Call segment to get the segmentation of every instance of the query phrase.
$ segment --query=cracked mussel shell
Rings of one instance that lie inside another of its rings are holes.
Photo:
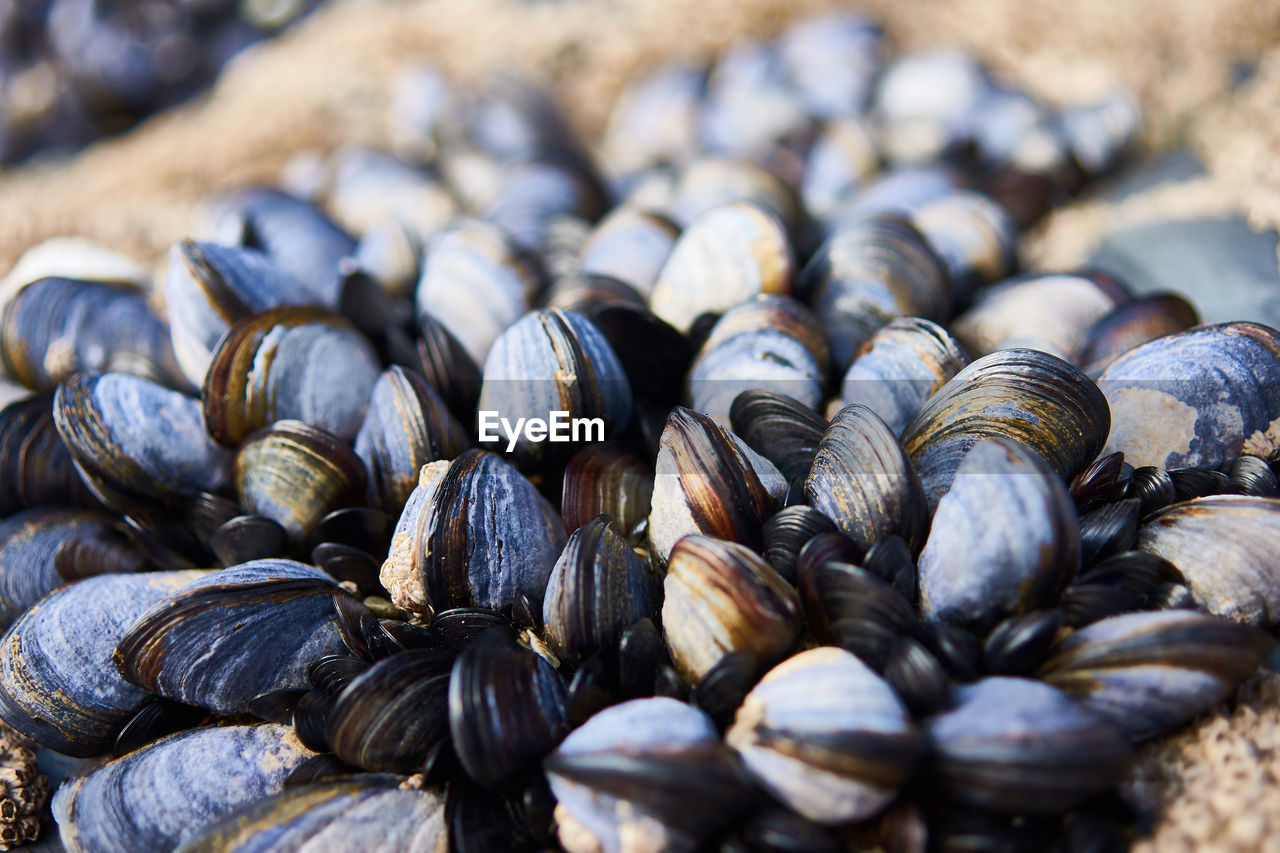
[[[395,515],[400,512],[417,484],[418,474],[424,464],[442,459],[451,459],[466,450],[470,443],[466,429],[453,416],[440,396],[417,375],[398,366],[393,366],[383,373],[374,386],[368,412],[354,442],[355,452],[364,463],[369,479],[369,504]]]
[[[757,546],[762,523],[781,505],[787,486],[777,468],[708,416],[677,406],[669,415],[662,435],[656,462],[652,506],[649,516],[649,539],[657,555],[665,560],[678,540],[685,535],[697,533]]]
[[[624,427],[632,415],[632,393],[626,374],[608,341],[592,323],[577,312],[548,309],[527,314],[500,334],[491,347],[485,366],[479,404],[480,411],[497,413],[514,423],[519,419],[540,419],[551,425],[554,412],[566,412],[576,431],[579,419],[600,419],[606,438]],[[594,438],[588,428],[583,436],[571,435],[570,442],[534,441],[527,432],[522,430],[514,445],[514,458],[527,465],[538,467],[552,462],[555,455],[565,456]],[[509,445],[500,435],[493,449],[506,452]]]
[[[197,834],[208,823],[281,791],[286,775],[314,754],[300,743],[289,727],[273,724],[197,728],[166,737],[106,763],[82,770],[62,785],[53,797],[53,809],[63,845],[72,853],[160,853],[169,852]]]
[[[665,580],[662,613],[663,630],[676,668],[690,683],[698,684],[728,653],[748,651],[766,665],[784,657],[798,642],[802,629],[802,611],[798,594],[768,563],[744,545],[693,534],[678,541],[670,554]]]
[[[1112,721],[1130,740],[1139,741],[1166,734],[1217,704],[1255,671],[1274,642],[1262,630],[1187,609],[1125,614],[1109,617],[1079,630],[1057,644],[1036,676],[1080,701],[1082,706]]]
[[[1244,495],[1218,495],[1174,504],[1149,517],[1139,529],[1135,548],[1168,561],[1180,571],[1196,605],[1210,614],[1262,627],[1280,624],[1280,593],[1275,556],[1280,548],[1280,500]]]
[[[1261,324],[1238,322],[1202,327],[1166,336],[1135,347],[1112,361],[1099,375],[1098,384],[1106,396],[1113,416],[1106,451],[1122,451],[1129,465],[1140,466],[1214,468],[1238,456],[1247,441],[1269,446],[1268,430],[1280,416],[1280,332]]]
[[[401,787],[399,777],[365,776],[292,787],[243,806],[206,826],[176,849],[182,853],[243,853],[268,847],[276,849],[333,849],[358,850],[367,853],[443,853],[448,847],[444,796],[438,792]]]
[[[141,614],[118,641],[113,656],[115,668],[130,683],[170,699],[224,713],[243,713],[260,694],[306,688],[307,667],[321,656],[340,653],[344,647],[332,599],[341,592],[333,579],[318,569],[285,559],[257,560],[206,575],[169,594]]]
[[[571,534],[551,573],[543,600],[542,623],[548,644],[559,659],[572,664],[579,663],[600,650],[616,648],[626,628],[638,620],[656,615],[661,595],[658,585],[620,530],[608,516],[600,515]]]
[[[542,764],[557,803],[555,810],[558,840],[568,853],[638,849],[691,850],[712,838],[752,807],[758,798],[733,752],[724,745],[712,718],[694,706],[664,696],[631,700],[599,712],[570,734]]]
[[[954,707],[926,721],[934,781],[944,795],[961,804],[1000,813],[1051,814],[1062,812],[1114,786],[1127,770],[1133,755],[1121,731],[1105,718],[1081,706],[1059,690],[1041,682],[1022,678],[990,677],[954,689]]]
[[[347,440],[354,438],[364,418],[380,369],[376,354],[366,338],[344,320],[322,308],[308,306],[272,308],[238,321],[220,340],[206,375],[202,394],[204,414],[209,434],[220,443],[234,448],[255,431],[282,419],[299,420]]]
[[[726,735],[726,743],[738,753],[749,773],[786,806],[820,824],[838,824],[865,819],[883,809],[912,774],[923,753],[922,739],[907,710],[890,686],[853,654],[833,647],[820,647],[800,653],[769,671],[747,695]]]
[[[966,366],[928,400],[902,433],[902,442],[922,481],[931,511],[949,488],[965,454],[983,438],[1007,438],[1022,444],[1040,455],[1055,473],[1069,480],[1088,466],[1101,453],[1111,423],[1107,398],[1096,384],[1071,364],[1048,353],[1029,349],[1008,349],[985,356]]]
[[[343,508],[363,505],[366,493],[366,475],[364,463],[350,445],[323,430],[296,420],[281,420],[250,435],[236,453],[233,464],[233,483],[239,504],[248,513],[266,518],[280,525],[295,546],[304,543],[314,527],[330,512]]]
[[[141,375],[176,388],[187,385],[175,359],[168,330],[147,306],[146,293],[128,285],[50,277],[24,284],[6,303],[0,318],[0,356],[7,374],[33,390],[49,390],[76,373],[118,370]]]
[[[929,531],[928,509],[919,477],[890,427],[869,408],[852,404],[840,410],[827,427],[804,485],[808,504],[831,519],[861,550],[866,551],[887,535],[899,535],[914,554],[918,553]]]
[[[1061,478],[1032,450],[1008,439],[987,439],[973,445],[958,468],[951,490],[940,499],[929,536],[919,560],[920,609],[927,620],[961,622],[987,627],[1002,617],[1052,605],[1073,578],[1080,565],[1080,531],[1074,504]]]
[[[205,574],[198,571],[98,575],[55,590],[24,612],[9,628],[0,642],[0,720],[43,746],[68,755],[91,756],[108,752],[118,731],[148,700],[150,693],[121,679],[111,662],[116,645],[143,612],[178,589]]]
[[[511,607],[521,593],[540,606],[548,578],[565,542],[564,526],[553,508],[515,468],[496,455],[473,448],[450,462],[433,462],[422,468],[418,484],[397,523],[389,553],[379,576],[395,605],[415,613],[440,612],[459,607],[479,607],[502,611]]]
[[[99,499],[112,508],[125,509],[138,502],[177,501],[204,492],[220,492],[230,481],[230,454],[209,439],[199,400],[138,377],[121,373],[97,374],[77,374],[59,386],[54,398],[53,413],[55,424],[84,481]]]

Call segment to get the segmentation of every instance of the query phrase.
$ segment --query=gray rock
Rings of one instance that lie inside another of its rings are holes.
[[[1204,168],[1194,153],[1184,148],[1179,148],[1159,155],[1140,163],[1128,166],[1118,175],[1098,185],[1092,196],[1098,200],[1111,203],[1122,201],[1160,185],[1187,181],[1204,175]]]
[[[1088,263],[1120,277],[1139,295],[1155,291],[1174,291],[1190,301],[1206,323],[1249,320],[1280,328],[1280,271],[1277,260],[1277,245],[1280,239],[1275,231],[1253,232],[1240,216],[1222,218],[1154,223],[1119,231],[1105,237]]]

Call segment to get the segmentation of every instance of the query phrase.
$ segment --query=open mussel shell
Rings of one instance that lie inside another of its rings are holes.
[[[647,300],[680,232],[676,225],[661,215],[625,205],[617,208],[598,222],[579,251],[581,273],[607,276],[626,283]]]
[[[335,306],[341,281],[339,270],[342,261],[352,255],[356,246],[355,240],[314,205],[273,189],[253,186],[217,200],[213,210],[219,242],[238,243],[264,251],[280,268],[308,286],[319,297],[316,302],[331,308]]]
[[[821,439],[827,427],[827,420],[811,408],[792,397],[769,389],[753,389],[742,392],[735,398],[728,414],[734,433],[753,450],[775,465],[788,484],[807,476]]]
[[[949,315],[952,301],[951,284],[946,269],[922,236],[907,219],[892,214],[872,214],[839,226],[808,262],[800,276],[799,285],[828,329],[834,366],[842,372],[861,347],[880,328],[896,317],[915,316],[942,323]]]
[[[131,500],[177,499],[221,490],[229,483],[230,455],[210,440],[198,400],[144,379],[121,373],[77,374],[61,385],[55,395],[53,414],[57,429],[87,483],[103,501],[117,508]]]
[[[348,440],[356,435],[367,409],[372,389],[379,375],[378,359],[367,339],[346,321],[318,307],[290,307],[270,309],[238,321],[219,342],[203,385],[204,413],[210,435],[221,443],[234,447],[256,430],[282,419],[297,419]]]
[[[381,581],[398,607],[417,612],[474,606],[501,610],[511,607],[521,593],[540,604],[548,578],[565,541],[564,527],[554,509],[513,466],[491,453],[471,449],[451,462],[433,462],[423,467],[417,489],[412,494],[396,526],[390,551],[381,569]]]
[[[1239,322],[1203,327],[1159,338],[1139,346],[1116,358],[1099,374],[1098,382],[1111,406],[1112,424],[1106,449],[1124,452],[1126,461],[1135,466],[1214,468],[1238,455],[1247,440],[1270,446],[1267,430],[1280,415],[1280,332],[1259,324]]]
[[[1163,558],[1180,570],[1197,606],[1213,614],[1254,625],[1268,626],[1280,623],[1280,591],[1275,556],[1280,548],[1280,499],[1223,495],[1174,504],[1147,520],[1138,532],[1136,548]]]
[[[888,684],[852,654],[839,648],[821,647],[801,653],[770,670],[747,696],[726,735],[726,743],[740,754],[748,771],[783,803],[811,820],[825,824],[839,824],[866,818],[882,809],[911,775],[922,750],[920,737],[905,707]]]
[[[962,459],[972,446],[984,438],[1009,438],[1038,453],[1059,476],[1070,479],[1091,463],[1102,449],[1111,424],[1106,397],[1090,379],[1066,361],[1039,350],[1013,349],[1000,351],[974,361],[932,396],[904,429],[901,440],[922,481],[931,509],[949,488]]]
[[[601,515],[581,526],[571,535],[550,576],[543,602],[542,621],[549,645],[561,660],[578,663],[599,650],[616,646],[626,628],[637,620],[657,614],[660,593],[656,583],[621,531],[608,516]]]
[[[1048,274],[1009,280],[983,292],[973,307],[954,321],[951,332],[973,352],[980,355],[1015,346],[1039,349],[1067,358],[1075,354],[1092,325],[1130,298],[1121,285],[1106,276],[1081,274]]]
[[[236,453],[233,466],[233,478],[237,500],[246,511],[269,519],[280,525],[294,544],[303,543],[320,519],[335,510],[364,504],[366,489],[365,465],[349,444],[322,430],[300,421],[281,420],[249,436]]]
[[[354,442],[355,452],[363,461],[368,473],[371,504],[382,507],[389,513],[398,514],[417,484],[418,475],[422,465],[436,460],[453,458],[465,450],[470,442],[466,429],[450,412],[443,400],[418,375],[394,365],[383,373],[374,386],[368,412]]]
[[[929,527],[928,509],[919,477],[890,427],[869,408],[858,404],[842,408],[827,427],[804,486],[809,505],[826,515],[863,550],[869,549],[880,539],[890,534],[901,536],[914,554],[923,546]]]
[[[950,800],[1000,813],[1052,814],[1062,812],[1120,783],[1133,756],[1122,733],[1109,720],[1080,706],[1058,690],[1040,682],[1020,678],[990,677],[955,689],[955,707],[927,721],[932,767],[941,790]]]
[[[279,792],[289,771],[314,754],[303,746],[288,727],[275,724],[197,728],[164,738],[110,762],[83,770],[58,789],[52,805],[63,845],[73,853],[164,853],[198,834],[205,825],[242,807]]]
[[[4,405],[0,412],[0,514],[8,515],[20,509],[54,505],[67,506],[91,506],[96,502],[85,486],[57,429],[52,414],[52,393],[15,400]]]
[[[561,501],[561,510],[566,532],[571,533],[601,513],[612,518],[624,534],[629,536],[649,514],[654,481],[651,469],[640,458],[612,444],[593,444],[578,451],[569,460],[565,468]]]
[[[1104,619],[1078,631],[1057,644],[1037,676],[1081,701],[1084,707],[1109,719],[1134,742],[1165,734],[1212,707],[1254,672],[1274,642],[1259,629],[1193,611],[1174,610],[1119,615]]]
[[[979,288],[986,284],[1004,279],[1012,273],[1017,264],[1016,254],[1017,224],[1006,210],[992,198],[977,192],[963,190],[944,195],[919,206],[912,215],[912,222],[943,261],[953,282],[956,305],[961,308],[967,306]]]
[[[671,698],[657,697],[629,701],[603,710],[572,732],[543,763],[557,804],[555,811],[559,842],[570,853],[630,850],[634,839],[644,839],[645,849],[693,850],[731,824],[755,802],[756,796],[731,750],[724,746],[712,719],[697,708]]]
[[[91,756],[108,751],[117,732],[146,701],[149,693],[122,680],[110,662],[117,643],[140,614],[177,589],[201,576],[199,571],[96,576],[56,590],[26,611],[8,630],[0,646],[0,716],[8,726],[48,748],[68,755]]]
[[[904,317],[893,320],[875,333],[858,352],[844,375],[840,391],[843,405],[860,404],[870,409],[883,419],[895,435],[899,435],[935,392],[952,379],[969,361],[959,343],[944,329],[934,322],[916,317]]]
[[[657,457],[652,507],[649,517],[649,538],[658,555],[666,559],[678,539],[694,532],[753,545],[757,544],[761,525],[781,502],[787,486],[776,467],[706,415],[678,407],[669,414]]]
[[[182,388],[186,385],[174,356],[167,328],[149,309],[144,291],[123,285],[47,277],[23,286],[5,305],[0,320],[0,356],[7,374],[32,390],[49,390],[75,373],[122,370]]]
[[[332,599],[340,592],[334,580],[318,569],[288,560],[257,560],[204,576],[155,603],[132,624],[116,645],[114,665],[128,682],[171,699],[225,713],[243,713],[255,697],[265,693],[306,687],[306,668],[317,658],[343,650]]]
[[[986,627],[1003,616],[1044,607],[1054,602],[1078,570],[1080,559],[1080,534],[1075,507],[1062,481],[1048,465],[1029,448],[1005,439],[987,439],[973,446],[957,470],[953,486],[939,501],[930,533],[919,560],[920,607],[926,619],[968,623]]]
[[[480,440],[491,443],[494,452],[513,450],[516,458],[531,464],[549,462],[556,455],[563,457],[589,441],[599,441],[624,427],[632,414],[632,391],[621,363],[602,334],[590,321],[576,312],[551,309],[529,313],[495,339],[484,368],[484,380],[480,397]],[[514,442],[498,428],[503,417],[512,424],[539,419],[545,424],[544,434],[537,440],[529,429],[519,430]]]
[[[553,749],[568,730],[566,686],[560,676],[545,659],[517,644],[508,630],[490,630],[467,646],[454,663],[449,686],[449,723],[455,753],[469,777],[487,787],[497,787],[532,768]]]
[[[653,288],[650,303],[653,313],[682,332],[687,332],[702,314],[718,314],[758,294],[786,294],[790,292],[794,264],[790,244],[782,224],[767,210],[751,202],[736,201],[710,210],[689,224],[675,244]]]
[[[36,601],[62,584],[97,574],[125,574],[142,570],[150,565],[144,555],[125,534],[123,526],[110,516],[96,511],[45,507],[16,513],[0,522],[0,628],[6,627]]]
[[[782,657],[797,643],[802,625],[802,613],[798,594],[770,565],[745,546],[700,535],[692,535],[678,541],[670,554],[664,586],[662,619],[665,636],[676,668],[694,684],[703,678],[727,653],[749,651],[766,665]]]
[[[201,829],[177,848],[182,853],[248,853],[266,848],[279,850],[338,849],[371,853],[441,853],[448,848],[444,797],[437,792],[400,788],[396,777],[365,776],[324,782],[289,789],[244,806]]]
[[[347,682],[325,709],[325,742],[338,758],[369,771],[407,773],[417,772],[433,748],[449,737],[448,694],[450,675],[455,655],[452,651],[431,649],[410,649],[379,660]]]
[[[279,267],[262,251],[244,247],[187,241],[172,246],[164,283],[165,303],[176,356],[184,374],[195,386],[202,383],[219,340],[233,323],[253,313],[283,305],[299,305],[321,302],[321,295]]]
[[[1134,299],[1120,305],[1096,321],[1084,334],[1072,359],[1094,377],[1118,356],[1146,342],[1191,328],[1199,324],[1200,320],[1195,308],[1179,295],[1172,293],[1156,293]]]
[[[476,220],[463,220],[436,235],[427,243],[422,271],[415,293],[415,304],[419,316],[429,315],[459,341],[465,351],[476,364],[484,363],[490,347],[499,334],[529,309],[537,287],[537,276],[519,250],[497,226]]]

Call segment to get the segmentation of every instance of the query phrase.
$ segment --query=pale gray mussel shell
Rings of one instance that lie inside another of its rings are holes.
[[[742,392],[770,390],[793,398],[808,408],[816,408],[823,398],[826,375],[826,367],[819,365],[806,341],[781,324],[760,326],[733,333],[734,313],[741,309],[754,310],[755,301],[744,303],[726,313],[717,323],[690,371],[687,382],[689,403],[692,409],[711,415],[722,422],[728,422],[732,403]],[[825,355],[825,337],[819,328],[814,330]],[[783,297],[763,297],[780,301]]]
[[[789,26],[777,39],[777,48],[786,67],[792,88],[813,117],[830,118],[859,114],[865,109],[886,49],[884,35],[880,28],[865,17],[855,12],[840,10],[807,18]]]
[[[803,217],[799,199],[787,181],[764,166],[747,160],[718,157],[699,157],[683,169],[672,191],[674,196],[668,201],[671,217],[686,230],[696,221],[713,210],[737,202],[748,202],[766,210],[791,232],[797,230]]]
[[[1060,477],[1033,450],[1008,439],[988,439],[974,445],[958,468],[954,483],[938,504],[929,536],[919,560],[920,608],[926,619],[989,625],[1006,615],[1042,608],[1054,602],[1079,569],[1080,533],[1074,504]]]
[[[957,318],[951,326],[952,333],[975,354],[982,355],[1001,349],[1025,347],[1043,350],[1068,359],[1078,350],[1091,326],[1130,298],[1122,286],[1105,275],[1054,273],[1016,278],[1001,283],[983,292],[972,308]]]
[[[907,710],[890,686],[853,654],[833,647],[819,647],[798,654],[769,671],[746,697],[726,735],[726,743],[740,755],[749,773],[786,805],[813,821],[825,824],[840,824],[868,818],[887,805],[910,776],[923,752],[920,736]]]
[[[661,215],[637,208],[624,205],[616,208],[595,225],[579,252],[580,269],[583,274],[605,275],[625,282],[646,300],[652,292],[662,268],[671,252],[680,232],[676,225]]]
[[[939,162],[923,165],[895,168],[880,173],[844,201],[830,218],[827,231],[832,232],[873,214],[890,214],[910,217],[925,205],[961,189],[964,183],[959,173]]]
[[[218,341],[233,323],[251,314],[278,306],[320,303],[322,294],[277,266],[269,256],[256,249],[187,240],[171,247],[164,282],[165,303],[175,354],[185,376],[198,387],[203,381]]]
[[[567,689],[560,675],[545,658],[518,644],[506,628],[492,629],[471,642],[455,660],[449,684],[449,723],[454,751],[468,776],[486,787],[495,788],[532,769],[568,732]]]
[[[830,365],[830,349],[825,331],[818,317],[801,303],[787,296],[761,294],[737,305],[725,312],[710,329],[702,346],[703,354],[744,333],[763,331],[776,331],[799,342],[808,352],[821,375],[825,377]]]
[[[1070,479],[1091,463],[1101,451],[1111,424],[1106,397],[1089,378],[1065,361],[1042,351],[1023,349],[1002,350],[970,363],[929,399],[900,436],[923,484],[932,509],[950,486],[956,470],[967,451],[982,438],[1011,438],[1037,452],[1059,476]]]
[[[357,850],[366,853],[447,853],[448,843],[444,796],[439,792],[399,787],[397,777],[365,777],[348,780],[327,781],[288,789],[242,807],[211,824],[176,848],[182,853],[248,853],[265,850]]]
[[[295,547],[304,544],[312,529],[328,514],[337,509],[363,505],[367,489],[365,465],[349,444],[322,430],[300,421],[281,420],[250,435],[237,451],[233,464],[233,482],[238,503],[247,513],[264,517],[279,524]]]
[[[951,193],[925,203],[913,212],[912,221],[946,266],[953,283],[956,307],[968,306],[981,286],[1004,279],[1012,274],[1017,265],[1016,255],[1018,231],[1017,223],[997,201],[979,192],[963,190]]]
[[[594,222],[605,210],[603,191],[588,163],[573,151],[547,149],[542,151],[533,159],[511,161],[504,165],[497,193],[483,210],[484,219],[502,229],[524,251],[541,254],[554,236],[555,225],[567,216]]]
[[[561,500],[561,512],[566,532],[570,534],[602,513],[612,518],[626,536],[630,536],[649,515],[654,482],[653,470],[637,456],[611,444],[593,444],[580,450],[571,457],[565,467]]]
[[[0,643],[0,716],[6,724],[45,747],[68,755],[91,756],[108,751],[118,731],[147,700],[151,694],[124,681],[110,662],[117,642],[142,612],[177,589],[201,576],[201,571],[99,575],[56,590],[36,603],[11,625]]]
[[[0,353],[6,373],[30,389],[49,390],[75,373],[117,370],[135,373],[178,388],[187,385],[175,359],[167,328],[149,309],[145,292],[135,287],[111,283],[78,281],[64,278],[41,278],[23,286],[6,302],[0,320]]]
[[[463,94],[452,80],[428,62],[413,62],[396,74],[391,91],[389,141],[392,152],[410,162],[428,162],[436,158],[442,150],[456,144],[463,131],[462,120],[465,116],[465,100]]]
[[[50,507],[41,507],[20,512],[0,521],[0,629],[5,628],[30,606],[57,587],[96,574],[124,574],[142,570],[149,566],[147,559],[126,535],[124,525],[111,516],[98,511]]]
[[[411,300],[414,288],[419,278],[423,250],[420,239],[401,223],[392,221],[375,226],[362,234],[351,261],[354,268],[370,276],[389,297],[396,300]],[[350,266],[344,266],[343,272],[349,274]]]
[[[601,711],[571,733],[543,765],[557,803],[555,813],[559,841],[568,853],[621,853],[636,849],[691,851],[735,821],[754,801],[734,754],[725,747],[711,718],[694,706],[664,696],[632,700]]]
[[[623,177],[659,163],[684,163],[698,154],[697,122],[706,75],[704,70],[689,64],[674,63],[661,66],[645,74],[634,75],[619,95],[609,115],[601,140],[601,150],[605,166],[613,177]]]
[[[1280,332],[1260,324],[1241,322],[1202,327],[1160,338],[1136,347],[1112,361],[1099,376],[1098,383],[1106,395],[1112,411],[1112,426],[1106,449],[1124,451],[1126,462],[1136,466],[1212,468],[1238,456],[1246,441],[1256,441],[1268,448],[1268,432],[1280,415]]]
[[[1178,295],[1173,293],[1153,293],[1122,304],[1095,322],[1085,333],[1072,359],[1095,378],[1117,357],[1146,342],[1194,327],[1201,322],[1195,307]]]
[[[766,664],[780,659],[796,644],[802,629],[802,612],[798,593],[762,558],[744,545],[693,534],[678,541],[670,553],[664,585],[662,620],[665,637],[677,670],[695,685],[729,653],[747,651]]]
[[[1021,678],[989,677],[954,689],[954,707],[928,721],[927,731],[931,746],[931,765],[944,793],[960,803],[1002,813],[1056,814],[1118,784],[1133,757],[1124,736],[1109,720],[1079,705],[1058,690],[1041,682]]]
[[[774,44],[758,42],[738,42],[720,55],[709,75],[699,119],[699,138],[705,151],[714,155],[756,159],[767,158],[770,153],[808,132],[812,120],[791,88],[783,62]]]
[[[873,116],[879,129],[879,139],[882,152],[890,161],[902,163],[922,162],[936,158],[960,135],[965,121],[993,85],[974,56],[958,49],[939,48],[902,55],[886,66],[876,88]]]
[[[203,386],[204,415],[210,435],[227,446],[236,446],[256,430],[283,419],[299,420],[347,440],[353,439],[363,421],[380,368],[377,356],[367,339],[345,320],[319,307],[285,307],[272,309],[241,319],[223,336],[215,352]]]
[[[590,321],[576,312],[551,309],[529,313],[501,334],[494,343],[485,364],[479,411],[489,414],[496,440],[487,449],[506,454],[510,445],[507,435],[492,421],[503,417],[513,426],[521,419],[540,419],[546,423],[548,432],[539,442],[522,430],[515,441],[514,456],[523,462],[536,463],[567,457],[576,447],[611,436],[626,425],[632,414],[632,390],[618,357],[600,331]],[[600,419],[603,423],[603,437],[596,428],[585,428],[577,419]],[[553,428],[569,436],[568,443],[554,438]]]
[[[791,289],[794,262],[789,241],[781,222],[763,207],[747,201],[736,201],[710,210],[690,223],[678,239],[660,273],[651,295],[650,306],[654,314],[682,332],[687,332],[698,318],[705,314],[718,314],[760,293],[787,294]]]
[[[416,374],[397,366],[392,366],[380,376],[373,389],[369,409],[354,442],[355,451],[363,461],[368,472],[370,504],[381,507],[393,515],[398,514],[416,486],[420,469],[425,463],[456,457],[470,445],[470,438],[464,426],[455,419],[440,396]]]
[[[401,161],[391,153],[371,147],[352,145],[340,149],[329,158],[332,175],[326,194],[326,207],[338,222],[353,233],[362,235],[387,223],[394,222],[406,227],[418,238],[426,238],[448,224],[460,212],[460,206],[440,180],[430,172]]]
[[[1166,734],[1217,704],[1255,671],[1274,642],[1265,633],[1249,626],[1189,610],[1170,610],[1119,615],[1101,620],[1070,635],[1055,646],[1036,676],[1081,701],[1083,706],[1110,720],[1132,740],[1138,741]]]
[[[54,795],[53,808],[62,843],[72,853],[165,853],[197,835],[204,826],[240,808],[279,792],[288,773],[312,755],[288,727],[272,724],[244,726],[203,727],[171,735],[104,764],[85,769],[64,783]]]
[[[243,713],[259,694],[307,687],[306,668],[322,656],[344,650],[332,599],[340,591],[335,581],[321,570],[288,560],[269,559],[254,561],[206,575],[156,602],[131,625],[115,647],[114,664],[127,681],[171,699],[225,713]]]
[[[1175,504],[1152,516],[1138,531],[1136,548],[1166,559],[1181,571],[1197,606],[1213,614],[1253,625],[1270,626],[1280,622],[1280,568],[1275,559],[1280,550],[1280,500],[1262,497],[1222,495]]]
[[[891,428],[868,407],[852,404],[840,410],[827,427],[804,485],[804,491],[809,504],[827,516],[865,552],[886,535],[900,535],[914,554],[925,544],[929,529],[928,509],[920,479]]]
[[[826,123],[808,151],[800,191],[806,210],[819,220],[826,220],[833,216],[850,196],[875,173],[879,165],[873,134],[864,120],[855,118],[837,118]]]
[[[53,415],[57,429],[88,486],[106,503],[118,506],[120,498],[146,500],[189,498],[200,492],[218,492],[229,484],[231,455],[209,438],[199,400],[138,377],[121,373],[99,374],[77,374],[60,386],[54,397]]]
[[[215,200],[212,211],[218,242],[243,245],[264,251],[276,264],[319,296],[319,303],[332,308],[337,305],[341,279],[339,268],[342,261],[352,255],[355,249],[355,240],[314,205],[276,190],[256,187]]]
[[[415,294],[415,306],[419,315],[429,314],[460,342],[475,364],[483,364],[495,339],[529,309],[538,284],[535,273],[510,239],[496,225],[468,219],[458,222],[433,237],[426,245],[425,256]]]
[[[1077,164],[1090,176],[1103,174],[1111,170],[1132,148],[1140,134],[1142,126],[1141,107],[1129,93],[1117,90],[1094,102],[1069,106],[1057,116],[1057,128]]]
[[[418,613],[470,606],[500,610],[510,607],[521,593],[540,605],[548,578],[565,542],[564,526],[553,508],[513,466],[491,453],[471,449],[451,462],[428,463],[422,470],[418,487],[412,494],[396,526],[389,554],[381,569],[381,580],[396,605]]]
[[[845,372],[841,387],[841,399],[844,405],[862,404],[883,419],[895,435],[899,435],[931,396],[968,364],[969,360],[959,343],[941,326],[924,318],[905,317],[894,320],[876,332],[863,346]]]
[[[894,214],[871,214],[838,226],[811,258],[800,275],[799,286],[828,330],[835,368],[843,370],[872,335],[891,320],[903,316],[915,316],[939,322],[947,320],[952,304],[951,282],[943,264],[909,220]]]
[[[657,613],[660,596],[658,586],[646,567],[628,543],[623,533],[608,516],[601,515],[581,526],[570,536],[550,576],[543,602],[542,621],[551,650],[563,661],[578,663],[599,650],[616,646],[624,630],[634,622]]]
[[[678,407],[669,414],[657,455],[652,505],[649,517],[649,539],[657,555],[665,560],[678,539],[694,532],[756,545],[761,525],[781,503],[788,486],[775,466],[706,415]]]

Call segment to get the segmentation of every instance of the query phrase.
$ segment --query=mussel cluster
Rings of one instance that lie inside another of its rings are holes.
[[[947,51],[889,57],[879,31],[843,13],[796,25],[774,41],[736,46],[709,67],[666,66],[627,88],[594,152],[578,143],[548,93],[511,77],[467,93],[425,68],[409,72],[398,87],[392,149],[342,148],[317,168],[290,171],[289,192],[255,187],[211,201],[206,233],[172,246],[160,286],[112,254],[74,242],[34,249],[5,280],[0,349],[14,399],[0,414],[0,719],[47,749],[88,759],[52,798],[63,842],[73,851],[417,850],[730,851],[1117,849],[1152,819],[1117,793],[1138,745],[1169,734],[1228,698],[1268,655],[1280,613],[1280,332],[1247,321],[1200,327],[1194,308],[1170,294],[1139,297],[1103,271],[1019,272],[1018,230],[1122,158],[1138,126],[1128,97],[1056,111],[989,77],[970,56]]]

